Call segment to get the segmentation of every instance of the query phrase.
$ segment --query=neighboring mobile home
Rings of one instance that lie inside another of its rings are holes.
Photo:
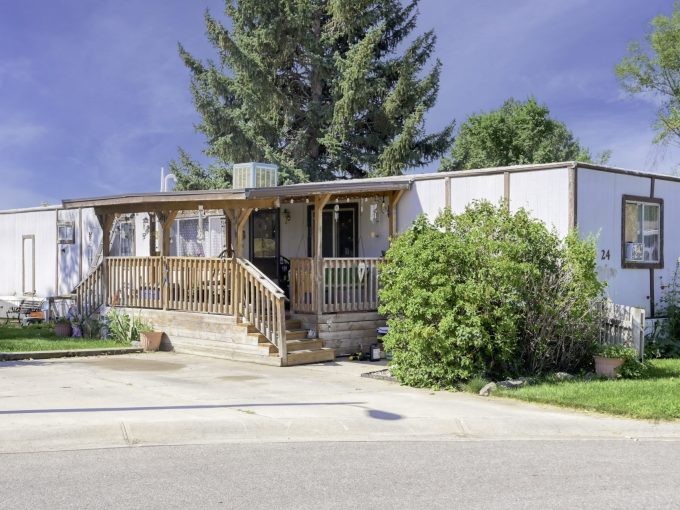
[[[680,238],[674,230],[674,220],[680,217],[680,178],[575,162],[265,187],[252,186],[264,180],[275,184],[275,169],[268,165],[246,165],[252,179],[240,189],[131,194],[99,198],[64,200],[62,206],[1,212],[0,235],[9,242],[0,253],[0,295],[35,294],[46,296],[70,294],[75,288],[80,308],[88,314],[103,306],[119,306],[142,314],[168,333],[169,341],[178,350],[284,364],[322,360],[368,347],[375,339],[375,328],[385,322],[377,313],[378,262],[388,248],[390,238],[407,229],[420,213],[432,218],[447,206],[456,214],[474,200],[507,201],[511,210],[525,208],[563,236],[576,227],[581,236],[597,235],[598,272],[608,283],[608,295],[616,303],[644,308],[654,318],[659,298],[671,280],[680,256]],[[201,322],[191,323],[187,312],[192,312]],[[311,329],[319,340],[305,338]]]

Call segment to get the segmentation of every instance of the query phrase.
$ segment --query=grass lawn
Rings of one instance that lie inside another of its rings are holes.
[[[87,349],[117,347],[126,347],[129,345],[118,343],[112,340],[107,340],[80,338],[60,338],[55,335],[52,328],[46,325],[34,325],[23,327],[17,325],[0,325],[0,352],[40,351],[53,350]]]
[[[578,380],[555,382],[543,382],[514,390],[499,388],[495,395],[528,401],[601,412],[643,419],[666,420],[680,419],[680,359],[652,360],[652,368],[644,379],[597,380]]]

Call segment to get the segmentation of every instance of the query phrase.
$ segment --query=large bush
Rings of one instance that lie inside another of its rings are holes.
[[[423,215],[417,219],[412,228],[396,239],[386,254],[386,262],[381,271],[381,312],[388,317],[389,333],[385,338],[386,349],[394,353],[390,371],[402,382],[413,385],[446,387],[475,376],[497,377],[546,373],[551,370],[576,370],[590,362],[597,338],[599,321],[593,303],[602,295],[603,285],[596,277],[594,241],[581,241],[573,234],[563,239],[522,210],[511,214],[503,204],[496,206],[488,202],[476,202],[458,216],[445,211],[431,224]]]

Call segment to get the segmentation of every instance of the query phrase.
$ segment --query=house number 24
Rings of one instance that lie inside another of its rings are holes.
[[[601,250],[601,260],[610,260],[610,253],[609,249],[605,250],[603,250],[605,249]]]

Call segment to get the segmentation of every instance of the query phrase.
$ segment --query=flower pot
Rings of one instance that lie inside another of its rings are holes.
[[[57,337],[70,337],[72,333],[72,327],[70,323],[56,323],[54,328],[54,332]]]
[[[598,356],[594,356],[595,364],[595,370],[597,375],[604,376],[608,378],[615,378],[617,375],[617,370],[624,362],[624,358],[609,358]]]
[[[163,332],[151,331],[153,332],[146,332],[140,333],[140,345],[144,351],[149,352],[158,350],[160,346]]]

